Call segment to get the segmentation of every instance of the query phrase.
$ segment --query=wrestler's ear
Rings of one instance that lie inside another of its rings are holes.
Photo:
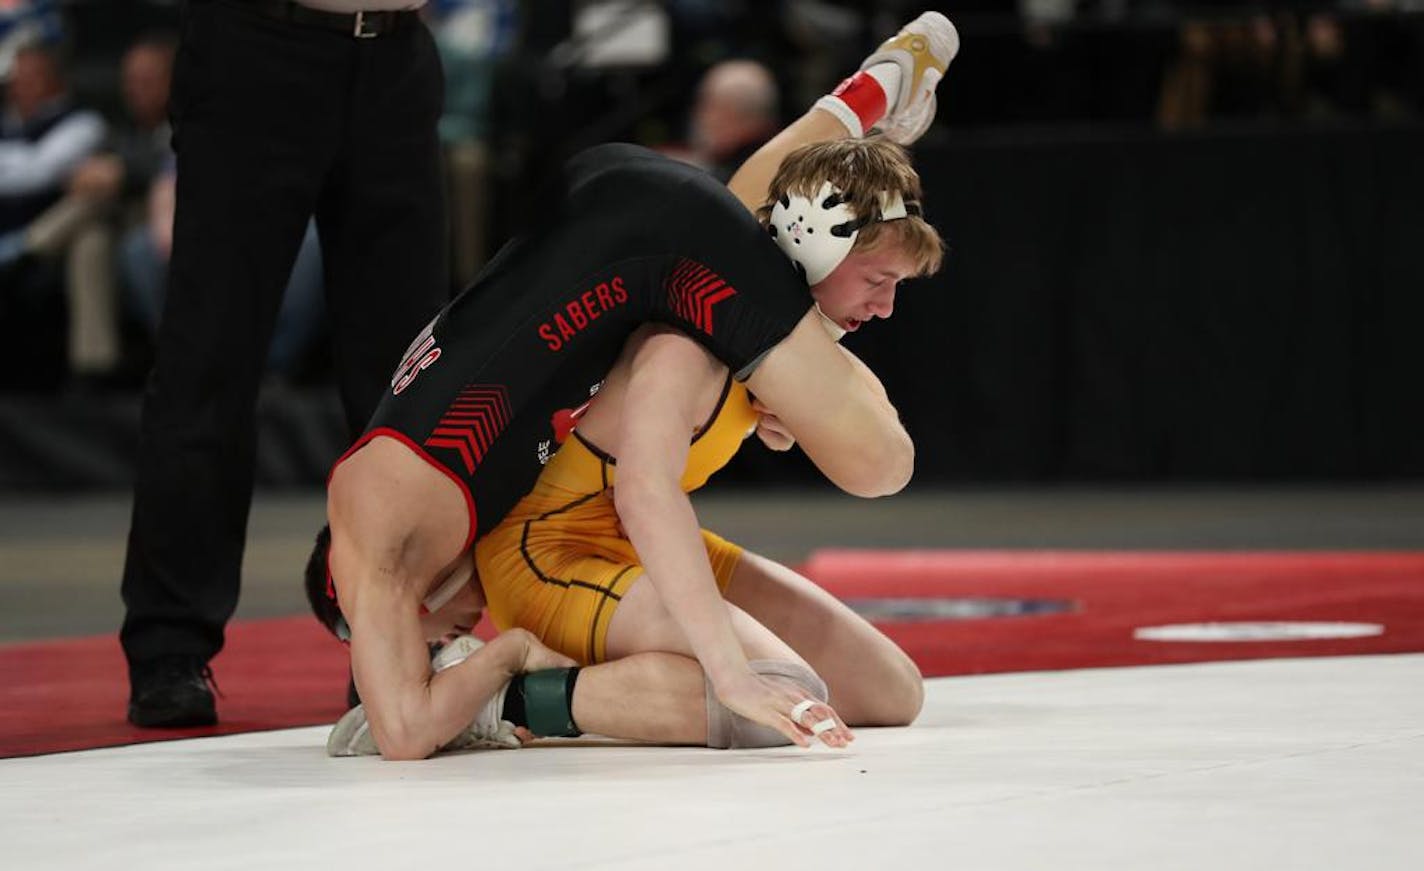
[[[331,530],[328,524],[322,528],[316,536],[313,550],[307,562],[304,579],[304,586],[312,613],[325,628],[340,640],[348,641],[350,636],[349,629],[335,597],[328,569],[328,561],[331,544]]]

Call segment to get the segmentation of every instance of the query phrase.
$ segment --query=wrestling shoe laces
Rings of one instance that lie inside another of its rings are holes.
[[[949,19],[937,12],[926,12],[900,30],[896,35],[887,40],[863,62],[861,69],[866,70],[880,63],[895,63],[901,71],[900,87],[885,116],[874,128],[899,144],[908,144],[919,138],[934,119],[937,107],[936,88],[959,49],[960,42],[957,30]]]

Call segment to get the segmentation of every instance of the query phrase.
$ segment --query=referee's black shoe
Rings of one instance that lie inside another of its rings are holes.
[[[164,728],[196,727],[214,725],[217,721],[214,697],[210,684],[214,685],[212,672],[203,657],[186,655],[168,655],[132,664],[130,668],[131,693],[128,709],[128,722],[141,727]]]

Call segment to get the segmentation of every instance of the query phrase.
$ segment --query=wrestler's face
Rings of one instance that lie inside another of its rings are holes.
[[[853,251],[823,280],[811,288],[812,295],[824,314],[849,333],[874,318],[888,318],[893,312],[897,287],[904,280],[918,274],[915,260],[898,246],[878,245],[871,248]]]
[[[480,619],[485,605],[485,599],[477,581],[473,578],[439,609],[421,616],[422,630],[428,642],[446,642],[451,636],[469,633]]]

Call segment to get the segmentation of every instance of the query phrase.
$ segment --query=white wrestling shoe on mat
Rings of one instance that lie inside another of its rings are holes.
[[[480,749],[515,749],[521,746],[513,724],[500,719],[507,683],[483,707],[472,723],[438,750],[445,751]],[[331,731],[327,743],[327,755],[334,757],[380,755],[362,705],[357,705],[340,718]],[[471,635],[460,635],[437,651],[432,661],[433,670],[438,672],[458,664],[483,646],[483,642]]]
[[[873,127],[897,144],[907,145],[918,139],[928,128],[935,116],[937,105],[936,88],[959,49],[960,42],[957,30],[947,17],[937,12],[926,12],[900,30],[895,36],[888,39],[864,61],[860,69],[867,71],[879,64],[893,63],[901,70],[898,92],[887,107],[886,115]]]

